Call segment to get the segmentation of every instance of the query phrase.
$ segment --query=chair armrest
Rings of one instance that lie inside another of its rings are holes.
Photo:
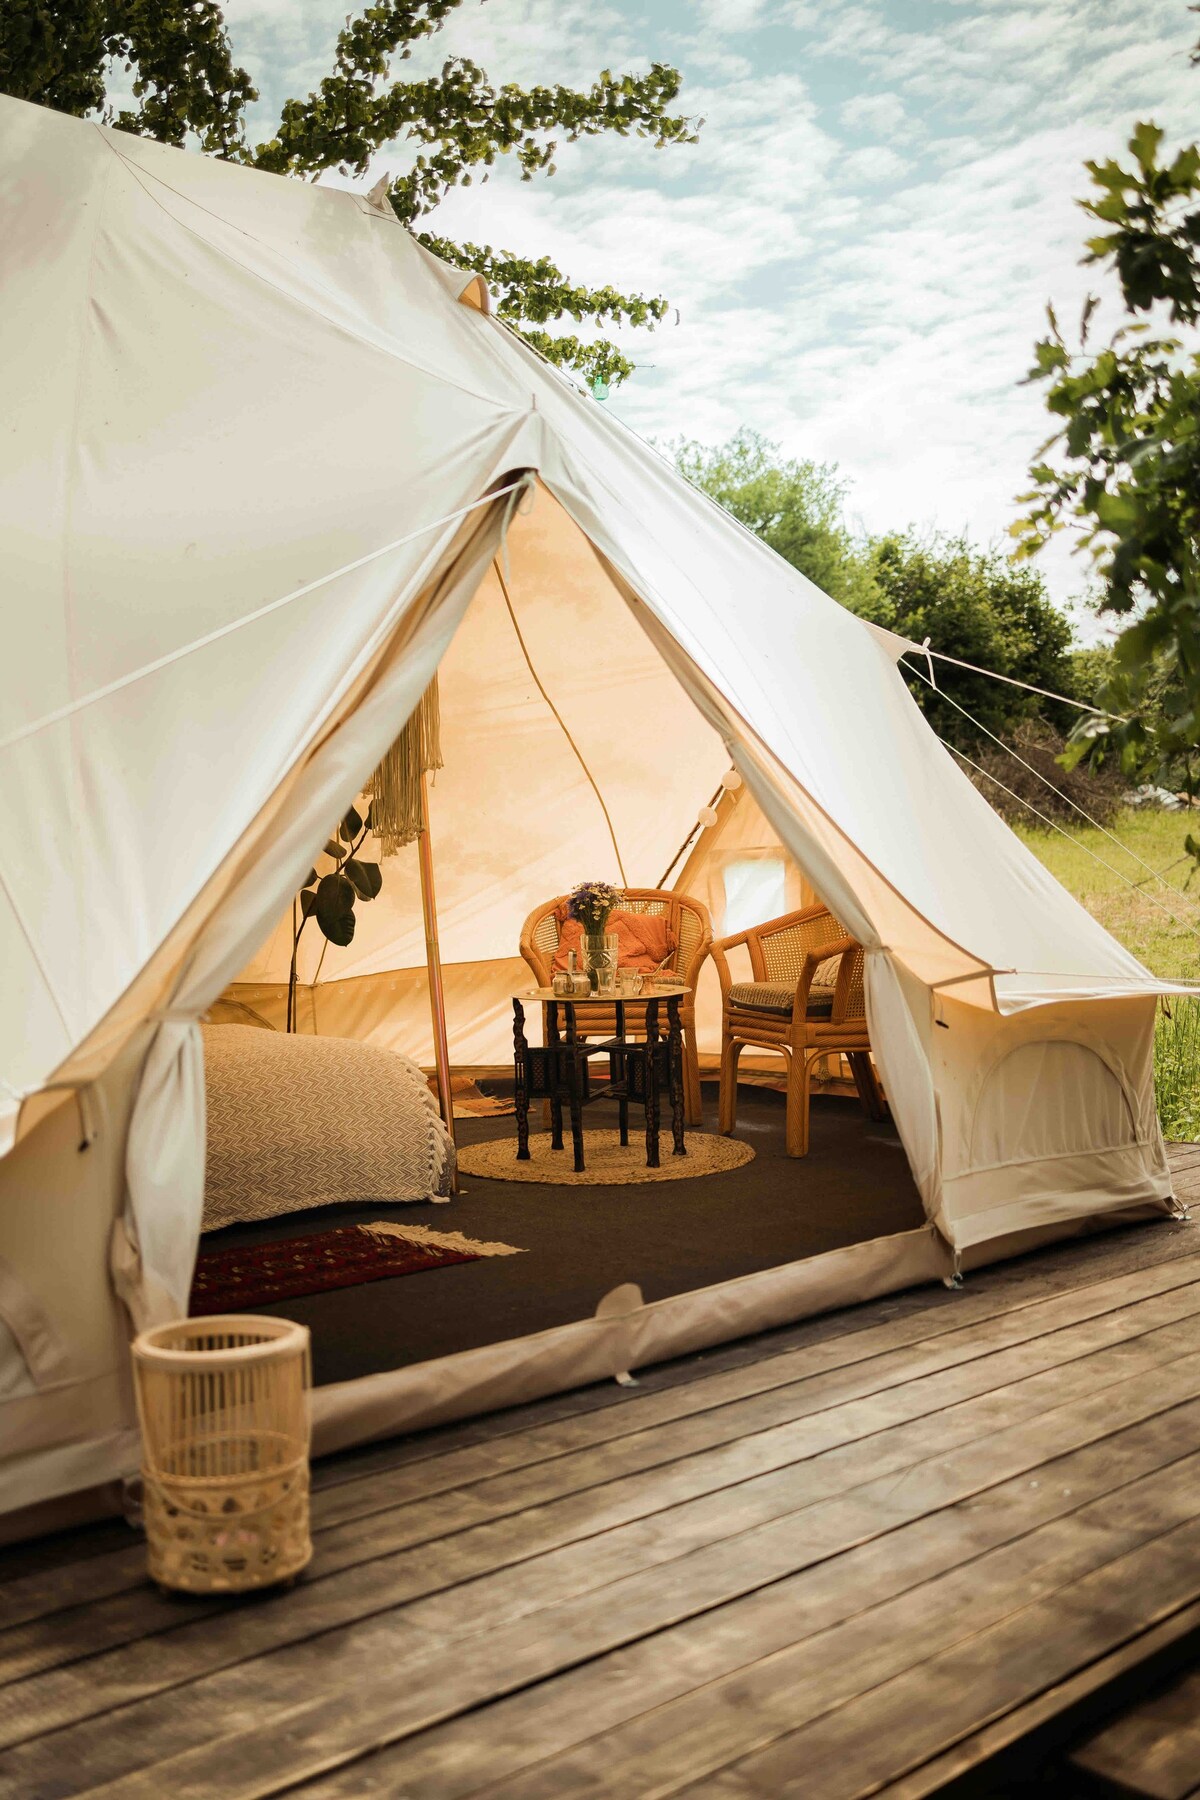
[[[685,984],[693,990],[693,997],[697,987],[701,970],[705,961],[711,952],[712,942],[711,934],[706,931],[693,951],[686,969],[680,971]]]
[[[844,958],[846,952],[859,948],[856,941],[846,935],[829,941],[806,952],[793,1003],[793,1026],[802,1026],[805,1022],[812,980],[817,968],[825,961],[836,956]],[[835,993],[835,1013],[842,986],[842,971],[839,967],[838,983]]]
[[[727,959],[726,951],[747,944],[751,933],[749,929],[720,939],[713,939],[709,944],[707,953],[713,961],[717,971],[723,999],[732,984],[732,978]]]
[[[838,972],[831,1023],[841,1024],[850,1019],[865,1019],[865,995],[861,1007],[851,1013],[849,1009],[852,990],[857,983],[861,991],[864,954],[862,946],[854,942],[849,951],[842,956]]]

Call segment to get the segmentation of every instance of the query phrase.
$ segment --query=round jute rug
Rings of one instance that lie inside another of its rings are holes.
[[[618,1130],[586,1130],[584,1140],[587,1168],[578,1174],[574,1169],[569,1128],[564,1131],[564,1149],[552,1151],[549,1132],[530,1133],[530,1161],[517,1161],[515,1136],[509,1135],[459,1149],[458,1160],[459,1173],[496,1180],[561,1185],[619,1185],[658,1183],[722,1173],[746,1165],[756,1154],[751,1146],[730,1138],[692,1130],[686,1134],[687,1155],[674,1156],[670,1129],[663,1130],[660,1137],[660,1168],[646,1167],[645,1135],[631,1120],[628,1147],[620,1146]]]

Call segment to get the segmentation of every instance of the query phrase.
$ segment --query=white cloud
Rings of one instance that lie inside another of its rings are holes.
[[[655,332],[618,332],[640,371],[609,405],[645,436],[718,439],[747,423],[779,440],[788,452],[837,461],[853,484],[851,506],[873,530],[915,522],[991,539],[1004,534],[1031,455],[1049,431],[1039,389],[1020,386],[1051,295],[1071,319],[1095,275],[1078,267],[1086,223],[1073,201],[1085,189],[1084,158],[1117,152],[1136,118],[1151,114],[1175,132],[1194,134],[1200,75],[1188,68],[1189,20],[1178,0],[931,0],[903,9],[886,0],[557,0],[467,0],[401,72],[428,74],[450,55],[471,55],[497,80],[590,82],[601,68],[644,69],[655,59],[678,64],[686,78],[678,109],[707,119],[698,145],[655,151],[639,138],[604,137],[561,148],[554,180],[523,183],[503,159],[488,182],[453,192],[436,216],[438,230],[556,259],[573,278],[669,295],[681,318]],[[231,0],[235,48],[275,103],[325,74],[347,0]],[[1083,568],[1060,557],[1050,565],[1060,598],[1083,587]],[[397,171],[410,153],[402,144],[378,162]]]
[[[903,143],[923,134],[919,125],[909,114],[900,96],[893,92],[859,93],[841,105],[838,118],[849,134],[863,133],[884,142]]]

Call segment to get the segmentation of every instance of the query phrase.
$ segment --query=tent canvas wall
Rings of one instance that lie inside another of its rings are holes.
[[[1168,1208],[1171,1187],[1154,1109],[1151,1046],[1156,981],[1049,877],[967,782],[929,730],[894,665],[903,644],[851,617],[719,511],[487,314],[480,292],[361,196],[240,169],[0,99],[5,259],[0,520],[7,638],[0,733],[0,952],[7,998],[0,1045],[0,1487],[10,1508],[106,1479],[133,1462],[126,1332],[184,1311],[202,1211],[205,1085],[197,1020],[267,940],[324,839],[445,659],[449,729],[439,807],[462,781],[487,800],[460,835],[441,832],[444,955],[506,962],[525,906],[579,874],[611,872],[611,843],[560,739],[532,709],[488,572],[507,553],[522,627],[548,691],[562,694],[635,883],[655,878],[731,761],[799,868],[865,946],[872,1041],[931,1225],[927,1231],[639,1309],[436,1365],[371,1379],[320,1401],[327,1442],[583,1379],[934,1272],[944,1246],[986,1257],[1039,1234]],[[370,980],[414,963],[410,897],[396,878],[360,947]]]

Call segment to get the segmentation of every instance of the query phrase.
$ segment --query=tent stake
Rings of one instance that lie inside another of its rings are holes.
[[[420,878],[435,1064],[440,1110],[452,1144],[456,1144],[443,985],[437,928],[436,905],[426,775],[423,768],[420,774],[421,826],[418,841]],[[458,1179],[456,1170],[452,1176],[451,1192],[458,1193]]]

